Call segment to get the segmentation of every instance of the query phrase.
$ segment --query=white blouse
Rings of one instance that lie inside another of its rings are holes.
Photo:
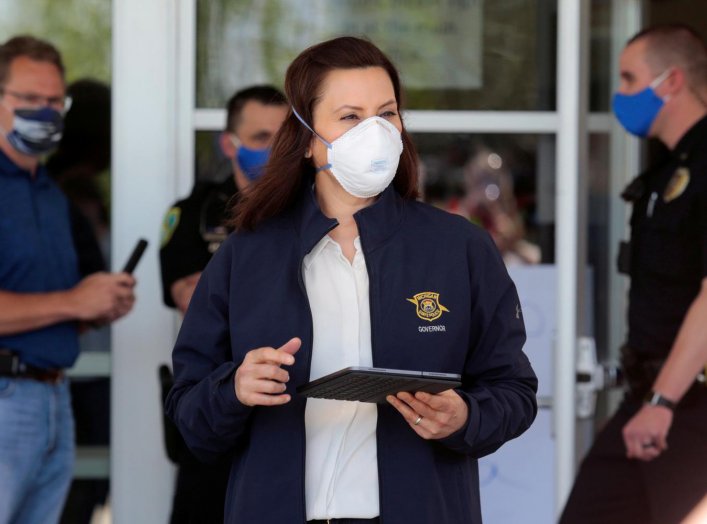
[[[379,515],[379,494],[376,438],[377,408],[375,404],[321,399],[308,399],[305,412],[306,442],[305,487],[307,520],[337,518],[371,518]],[[353,263],[349,263],[338,244],[327,234],[304,259],[304,279],[313,318],[313,344],[310,375],[311,381],[348,366],[372,366],[368,275],[359,237],[354,240],[356,251]]]

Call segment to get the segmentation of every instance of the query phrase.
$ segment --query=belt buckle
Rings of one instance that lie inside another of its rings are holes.
[[[8,349],[4,348],[0,348],[0,358],[2,361],[2,366],[0,366],[4,371],[4,373],[8,373],[12,376],[16,376],[23,370],[23,366],[20,361],[19,356],[14,352]]]

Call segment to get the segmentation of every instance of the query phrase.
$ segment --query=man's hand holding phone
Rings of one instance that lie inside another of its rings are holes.
[[[121,273],[109,273],[103,272],[95,273],[84,278],[71,291],[71,302],[74,306],[76,311],[76,318],[85,321],[92,327],[99,327],[117,320],[131,311],[135,301],[134,288],[136,281],[132,274],[144,252],[148,243],[146,239],[140,239],[134,248]]]

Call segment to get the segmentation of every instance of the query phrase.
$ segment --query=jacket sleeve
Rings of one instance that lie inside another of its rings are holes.
[[[241,404],[235,395],[234,374],[240,362],[234,362],[232,357],[229,326],[230,250],[225,243],[215,255],[202,274],[183,322],[172,354],[174,374],[174,384],[166,400],[166,412],[175,423],[190,450],[200,459],[209,462],[234,448],[244,433],[252,408]]]
[[[522,350],[526,337],[520,304],[515,287],[492,240],[484,232],[482,241],[470,245],[471,317],[471,336],[469,352],[466,359],[462,387],[457,390],[469,407],[467,424],[454,434],[439,441],[451,449],[479,458],[495,451],[504,443],[520,435],[532,424],[537,412],[537,379],[528,359]]]

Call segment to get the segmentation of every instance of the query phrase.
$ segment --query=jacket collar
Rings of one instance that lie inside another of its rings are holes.
[[[402,221],[404,209],[404,201],[391,184],[372,205],[360,210],[354,215],[358,228],[364,253],[370,253],[386,242],[399,228]]]
[[[338,225],[337,220],[325,216],[320,209],[314,191],[313,181],[311,178],[305,180],[300,191],[300,195],[295,208],[295,224],[300,242],[300,253],[301,259],[310,252],[321,239],[325,235],[331,230]]]
[[[366,254],[376,249],[398,230],[402,219],[404,201],[391,184],[372,205],[360,210],[354,215],[359,231],[363,250]],[[302,257],[311,251],[321,239],[327,233],[338,225],[336,219],[328,218],[322,213],[315,196],[313,184],[310,180],[303,185],[295,212],[295,224],[299,236],[301,253]]]
[[[688,161],[690,156],[694,151],[696,146],[704,143],[704,140],[707,135],[707,117],[704,117],[695,124],[687,131],[679,141],[673,151],[673,157],[677,159],[680,163],[684,163]]]

